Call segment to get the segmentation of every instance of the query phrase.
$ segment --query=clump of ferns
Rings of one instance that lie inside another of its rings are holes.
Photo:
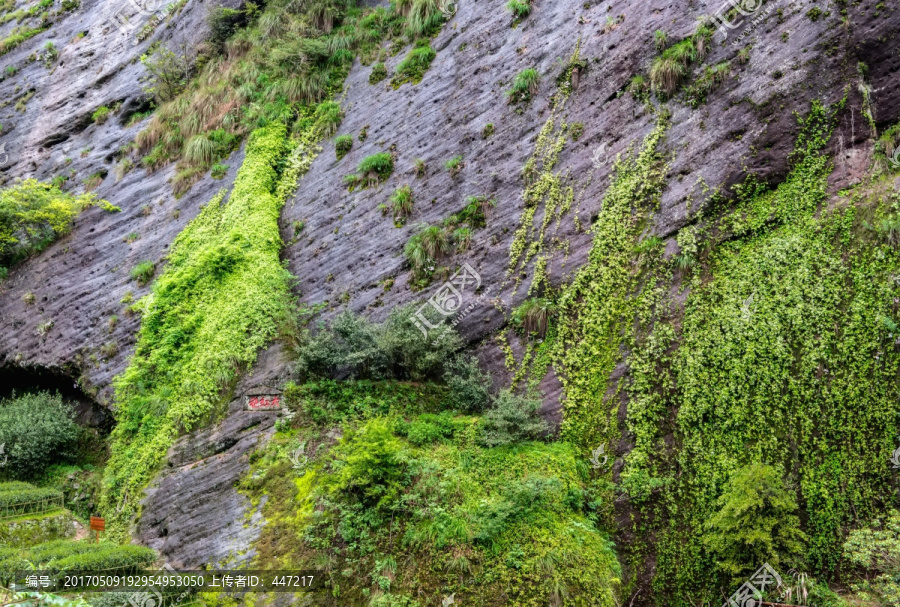
[[[531,7],[530,0],[509,0],[506,7],[512,14],[514,19],[513,22],[513,27],[514,27],[528,16],[531,11]]]
[[[513,104],[528,102],[535,96],[539,88],[540,76],[536,70],[532,68],[528,68],[521,71],[515,78],[512,87],[507,93],[508,103]]]
[[[439,0],[396,0],[393,4],[394,9],[400,14],[406,17],[404,32],[408,38],[413,39],[423,36],[427,37],[437,33],[445,19]]]
[[[558,313],[558,308],[555,302],[548,298],[542,297],[533,297],[526,300],[512,311],[511,322],[518,331],[526,336],[541,339],[545,337],[552,321]]]
[[[393,215],[395,227],[402,227],[407,219],[413,212],[414,200],[412,188],[408,185],[404,185],[396,190],[390,199],[390,209]]]
[[[418,281],[429,279],[436,269],[438,262],[452,252],[452,246],[447,234],[440,226],[426,226],[410,238],[404,249],[404,253],[411,267],[414,278]]]
[[[702,24],[693,35],[667,48],[653,61],[650,72],[650,82],[653,92],[662,98],[671,97],[678,89],[690,72],[691,66],[695,63],[703,60],[708,53],[714,29],[710,24]]]

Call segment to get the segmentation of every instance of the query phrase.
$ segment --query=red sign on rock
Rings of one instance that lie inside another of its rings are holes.
[[[252,411],[275,411],[281,409],[280,395],[276,394],[260,394],[256,395],[245,395],[245,409]]]

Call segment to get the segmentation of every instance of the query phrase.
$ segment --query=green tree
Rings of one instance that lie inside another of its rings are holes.
[[[380,507],[388,505],[395,500],[406,483],[406,461],[403,444],[393,433],[390,423],[385,418],[377,418],[369,421],[356,431],[349,432],[339,446],[335,448],[331,462],[332,474],[324,477],[323,486],[327,491],[353,498],[366,505]]]
[[[493,447],[509,445],[517,442],[542,439],[550,430],[549,426],[539,413],[541,398],[517,395],[509,390],[504,390],[499,393],[493,407],[484,415],[484,433],[482,441],[487,447]]]
[[[732,577],[732,582],[741,579],[765,562],[777,568],[780,563],[792,564],[799,558],[806,538],[799,527],[798,506],[792,491],[783,482],[778,471],[772,466],[755,463],[741,468],[732,475],[725,491],[718,501],[719,510],[708,520],[703,538],[704,545],[714,555],[719,569]]]

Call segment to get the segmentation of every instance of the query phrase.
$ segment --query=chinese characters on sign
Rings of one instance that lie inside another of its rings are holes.
[[[480,275],[467,263],[446,282],[438,290],[417,312],[412,318],[413,322],[427,338],[429,330],[439,329],[446,319],[459,312],[462,307],[465,292],[470,286],[473,293],[481,286],[482,282]],[[437,322],[431,322],[426,314],[430,309],[437,313]],[[464,312],[469,313],[476,303],[472,303]]]
[[[279,411],[281,407],[280,394],[259,394],[257,395],[245,395],[245,409],[251,411]]]

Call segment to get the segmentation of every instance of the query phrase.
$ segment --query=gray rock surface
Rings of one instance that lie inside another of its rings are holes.
[[[300,241],[284,250],[304,303],[330,302],[326,318],[345,306],[382,319],[393,307],[427,299],[439,285],[414,293],[401,250],[419,223],[436,223],[463,207],[466,196],[486,194],[498,200],[485,228],[476,232],[471,250],[446,262],[454,268],[467,261],[482,275],[484,299],[504,304],[481,303],[459,324],[464,335],[476,345],[505,324],[509,307],[525,297],[522,288],[515,297],[506,274],[510,243],[523,207],[521,171],[549,114],[549,97],[579,39],[588,66],[560,117],[585,124],[581,140],[567,144],[556,167],[580,194],[577,214],[585,226],[598,211],[610,176],[613,156],[638,143],[654,126],[656,115],[623,91],[633,75],[646,72],[655,53],[652,32],[664,29],[673,41],[693,33],[699,18],[725,6],[717,0],[533,1],[533,14],[515,29],[501,2],[461,1],[457,13],[432,43],[439,54],[419,85],[368,84],[370,67],[354,65],[342,104],[347,115],[338,132],[356,135],[368,124],[368,138],[337,162],[329,140],[282,214],[286,242],[292,235],[292,221],[306,222]],[[172,167],[150,175],[138,169],[116,182],[115,155],[143,126],[122,124],[128,112],[143,105],[141,53],[154,41],[195,43],[202,38],[207,10],[218,1],[189,0],[177,17],[160,25],[151,37],[135,46],[133,32],[124,37],[108,20],[126,1],[85,0],[80,10],[61,15],[47,31],[0,58],[20,71],[0,81],[0,142],[8,156],[0,170],[0,178],[72,176],[75,191],[91,174],[107,172],[96,193],[123,210],[114,215],[93,207],[79,217],[71,234],[13,270],[0,287],[0,366],[54,369],[78,380],[102,402],[112,406],[111,379],[126,367],[140,323],[119,302],[129,290],[137,298],[147,292],[128,278],[131,267],[145,258],[163,264],[168,246],[208,199],[232,181],[243,156],[236,152],[224,182],[205,178],[178,201],[171,192]],[[733,74],[696,110],[677,100],[668,103],[673,119],[663,147],[670,158],[669,180],[652,231],[669,240],[703,208],[704,188],[725,188],[753,172],[774,183],[785,176],[796,130],[795,113],[805,114],[814,98],[833,103],[848,95],[852,114],[839,125],[835,140],[843,142],[833,186],[852,180],[870,149],[869,130],[862,119],[857,64],[865,62],[881,127],[900,118],[898,33],[900,17],[893,0],[879,11],[872,0],[848,5],[842,22],[837,4],[799,0],[769,0],[773,9],[759,25],[746,24],[712,47],[707,65],[732,60]],[[271,431],[271,417],[250,418],[234,400],[228,416],[218,425],[183,438],[169,453],[169,465],[148,493],[136,535],[174,564],[187,565],[226,560],[247,550],[261,523],[251,514],[244,528],[248,504],[233,487],[247,468],[246,456]],[[350,193],[340,183],[363,157],[396,145],[396,173],[381,187]],[[548,270],[557,285],[585,262],[593,236],[575,227],[573,208],[554,237],[568,242],[568,256],[557,251]],[[518,114],[504,96],[518,71],[533,66],[542,76],[540,95]],[[400,184],[412,185],[417,203],[411,220],[399,230],[378,208]],[[277,377],[285,363],[275,348],[260,359],[253,378]],[[487,340],[478,349],[484,363],[503,377],[503,354]],[[126,110],[102,126],[89,120],[96,108],[119,102]],[[53,40],[61,52],[52,69],[28,58]],[[559,416],[560,384],[554,377],[545,380],[548,415]],[[460,153],[466,162],[461,175],[451,179],[442,163]],[[413,176],[413,160],[421,157],[429,167],[424,179]],[[750,46],[750,62],[738,65],[735,56],[743,46]],[[815,5],[831,16],[814,21],[805,14]],[[103,359],[99,348],[114,340],[118,353]],[[34,91],[23,113],[13,108],[22,95]],[[600,168],[593,167],[594,150],[606,144]],[[36,327],[53,320],[53,328],[42,338]],[[494,123],[495,135],[482,140],[482,128]],[[22,298],[33,292],[37,301],[29,307]],[[735,47],[731,43],[750,28],[752,32]],[[107,320],[114,314],[120,319],[111,331]],[[134,232],[141,237],[130,245],[124,238]],[[392,70],[406,51],[388,60]],[[16,23],[0,26],[5,37]]]

